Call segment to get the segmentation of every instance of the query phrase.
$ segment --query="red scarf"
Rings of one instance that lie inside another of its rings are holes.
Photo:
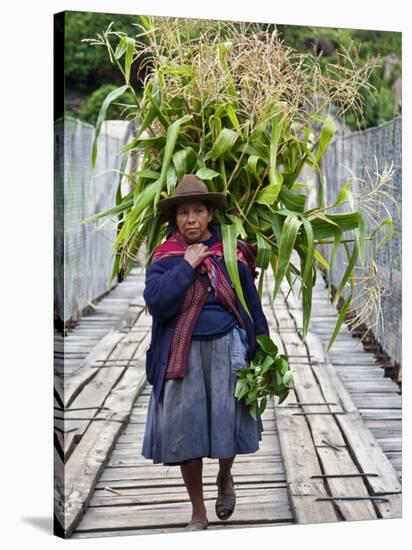
[[[208,285],[197,275],[196,279],[188,289],[184,297],[172,339],[167,369],[165,378],[183,378],[186,373],[187,362],[193,330],[206,300],[208,292]],[[244,329],[244,323],[236,306],[235,293],[220,267],[219,262],[224,255],[222,242],[219,240],[208,249],[214,253],[205,258],[198,268],[200,273],[206,273],[215,292],[216,300],[235,315],[240,325]],[[158,246],[155,250],[152,261],[157,261],[165,257],[174,256],[183,256],[189,245],[178,231],[175,231],[166,241]],[[256,257],[256,248],[244,241],[237,241],[237,258],[249,266],[255,279],[258,275],[254,265]],[[217,255],[217,260],[213,257]]]

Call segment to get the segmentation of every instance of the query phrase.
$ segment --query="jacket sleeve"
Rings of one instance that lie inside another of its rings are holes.
[[[270,333],[267,320],[265,315],[263,309],[256,286],[249,268],[239,261],[239,274],[241,278],[243,288],[246,302],[253,319],[256,335],[260,335],[264,334],[270,337]]]
[[[182,258],[177,264],[170,268],[167,266],[167,262],[160,260],[152,263],[149,268],[146,274],[145,288],[143,294],[144,299],[148,306],[149,313],[162,322],[176,315],[178,312],[188,288],[195,278],[196,271],[186,259]]]

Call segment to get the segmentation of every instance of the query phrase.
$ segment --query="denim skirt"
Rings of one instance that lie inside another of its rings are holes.
[[[246,331],[237,325],[225,335],[206,340],[198,340],[192,339],[188,359],[186,375],[180,379],[166,379],[162,398],[159,404],[155,402],[153,390],[150,395],[144,435],[141,451],[143,457],[165,465],[176,465],[199,461],[204,457],[213,458],[228,458],[238,454],[247,454],[256,452],[259,448],[259,442],[262,438],[263,425],[256,406],[257,420],[252,419],[243,398],[240,402],[234,395],[237,380],[236,371],[249,365],[246,358],[248,347]]]

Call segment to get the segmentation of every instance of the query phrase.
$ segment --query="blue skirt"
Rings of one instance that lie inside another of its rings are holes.
[[[177,465],[200,460],[204,457],[213,458],[228,458],[238,454],[247,454],[256,452],[259,448],[259,442],[262,438],[263,424],[256,406],[257,418],[256,422],[250,415],[244,400],[239,401],[234,395],[237,379],[236,372],[241,368],[248,366],[246,355],[248,348],[246,330],[236,325],[229,333],[212,339],[191,341],[186,376],[180,379],[166,379],[162,400],[156,404],[152,389],[149,401],[141,453],[143,457],[165,465]]]

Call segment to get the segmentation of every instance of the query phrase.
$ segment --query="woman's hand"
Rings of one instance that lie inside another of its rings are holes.
[[[202,263],[205,258],[209,256],[212,252],[205,244],[201,243],[195,243],[188,246],[185,252],[184,257],[191,265],[195,269]]]

